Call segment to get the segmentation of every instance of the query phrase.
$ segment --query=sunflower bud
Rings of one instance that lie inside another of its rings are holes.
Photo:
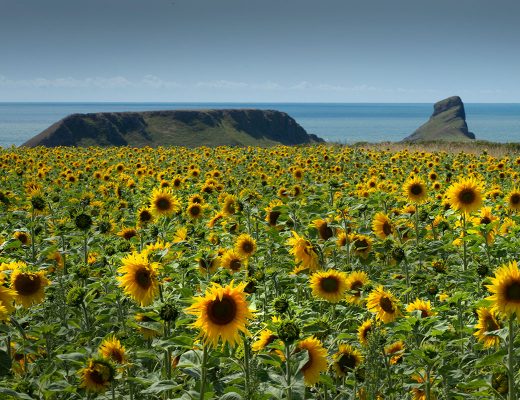
[[[398,262],[400,262],[405,259],[406,256],[404,251],[402,247],[398,246],[395,246],[392,251],[392,257]]]
[[[435,295],[438,293],[438,286],[435,284],[430,284],[427,289],[427,290],[429,294],[434,296]]]
[[[33,209],[39,211],[43,211],[45,208],[45,201],[42,196],[36,195],[31,198],[31,202]]]
[[[66,302],[68,305],[76,307],[80,306],[84,299],[86,294],[86,292],[84,288],[79,286],[73,286],[68,292],[66,296]]]
[[[127,252],[131,249],[131,245],[129,241],[124,240],[117,244],[117,251],[123,253]]]
[[[299,338],[300,334],[300,329],[297,324],[293,321],[289,320],[284,320],[280,325],[277,332],[279,337],[284,343],[289,344],[293,342]]]
[[[431,360],[435,359],[438,355],[438,350],[434,345],[430,344],[425,344],[422,348],[423,353],[427,358]]]
[[[484,277],[488,275],[489,269],[487,265],[483,264],[479,264],[477,268],[477,273],[482,277]]]
[[[244,288],[244,292],[249,293],[247,294],[252,294],[256,292],[256,287],[257,283],[256,279],[252,278],[249,278],[245,287]]]
[[[275,311],[279,314],[282,314],[287,311],[289,307],[289,303],[286,297],[282,295],[283,296],[277,297],[274,301],[273,306]]]
[[[491,382],[491,386],[500,394],[504,395],[508,393],[508,379],[507,374],[506,374],[502,372],[496,372],[492,374]]]
[[[82,213],[78,215],[77,215],[75,219],[75,224],[77,228],[81,230],[86,231],[92,226],[92,218],[88,214]]]
[[[159,314],[160,318],[164,321],[171,322],[176,320],[179,314],[179,312],[177,309],[173,304],[167,303],[162,306],[159,312]]]

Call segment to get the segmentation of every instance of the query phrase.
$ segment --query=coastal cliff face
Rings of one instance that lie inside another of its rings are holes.
[[[183,146],[187,147],[228,145],[233,146],[268,146],[280,144],[294,145],[323,142],[323,140],[314,135],[310,135],[292,118],[288,114],[273,110],[239,109],[229,109],[227,110],[182,110],[139,112],[76,114],[70,115],[54,124],[22,145],[29,147],[44,146],[48,147],[67,146],[131,146],[135,147],[152,146]]]
[[[460,97],[454,96],[440,101],[434,104],[434,112],[428,121],[420,127],[411,135],[402,140],[406,142],[429,141],[468,141],[475,139],[475,135],[469,131],[467,126],[464,105]]]

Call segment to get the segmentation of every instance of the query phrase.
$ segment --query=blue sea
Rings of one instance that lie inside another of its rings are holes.
[[[433,104],[417,103],[411,104],[395,103],[220,103],[0,103],[0,147],[18,146],[67,115],[75,113],[185,109],[234,108],[248,108],[273,109],[286,112],[310,133],[314,133],[328,141],[344,143],[394,141],[398,141],[410,134],[417,128],[428,120],[433,110]],[[500,104],[466,103],[465,107],[468,127],[476,135],[477,139],[501,142],[520,142],[520,104]]]

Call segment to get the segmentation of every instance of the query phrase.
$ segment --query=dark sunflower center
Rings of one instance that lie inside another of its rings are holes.
[[[246,241],[244,242],[243,242],[241,247],[243,252],[247,253],[251,253],[252,252],[254,247],[253,246],[251,242],[247,241]]]
[[[464,204],[471,204],[475,201],[476,196],[475,192],[471,189],[467,188],[469,189],[464,189],[459,193],[458,198],[459,201]]]
[[[319,231],[320,237],[325,240],[330,239],[328,238],[332,237],[333,233],[331,228],[326,225],[328,224],[324,224],[320,226]]]
[[[34,294],[40,290],[41,286],[41,279],[39,275],[30,273],[19,275],[16,279],[14,283],[14,287],[17,293],[23,296],[29,296]]]
[[[151,275],[150,271],[146,268],[143,267],[136,271],[135,276],[135,280],[140,287],[144,289],[148,289],[151,286],[152,282]]]
[[[234,300],[228,297],[223,297],[221,301],[218,298],[210,303],[208,309],[208,317],[211,321],[213,323],[217,325],[226,325],[232,322],[235,318],[237,313],[236,306]]]
[[[520,302],[520,281],[512,281],[506,288],[506,299],[507,301]]]
[[[496,331],[495,330],[501,329],[500,328],[496,322],[490,317],[489,317],[485,319],[486,332]]]
[[[489,217],[485,216],[486,217],[481,218],[480,222],[482,223],[480,224],[487,224],[491,223],[491,219]]]
[[[421,317],[424,318],[428,317],[429,315],[428,310],[424,309],[419,310],[421,311]]]
[[[395,310],[392,301],[388,297],[384,296],[380,298],[379,304],[381,308],[382,309],[387,313],[393,313]]]
[[[123,356],[122,352],[117,349],[113,349],[112,351],[111,349],[110,357],[115,361],[118,363],[122,363],[123,361]]]
[[[353,354],[347,353],[343,353],[340,357],[337,362],[337,363],[339,367],[342,372],[345,372],[350,369],[354,369],[356,366],[356,358]]]
[[[366,240],[364,239],[357,239],[354,243],[355,248],[359,250],[362,250],[368,248],[368,244]]]
[[[125,232],[124,230],[123,237],[128,240],[132,238],[132,237],[136,236],[136,232],[133,230],[126,230]]]
[[[95,383],[100,385],[105,383],[105,381],[102,374],[99,371],[95,370],[94,370],[89,373],[89,375],[90,379]]]
[[[147,222],[151,221],[152,218],[151,213],[148,212],[148,211],[144,211],[140,213],[139,218],[141,222]]]
[[[390,224],[386,221],[385,221],[382,228],[383,232],[386,236],[390,235],[392,232],[392,228],[391,224]]]
[[[236,259],[233,259],[230,263],[230,268],[231,270],[236,271],[240,270],[241,266],[242,266],[240,260]]]
[[[515,193],[511,195],[510,199],[510,203],[513,205],[519,205],[520,203],[520,194],[516,193]]]
[[[338,291],[339,287],[339,282],[337,278],[333,277],[328,277],[321,279],[320,284],[321,289],[325,292],[328,293],[335,293]]]
[[[360,289],[362,288],[363,284],[361,281],[356,281],[351,284],[351,289],[352,291],[356,291],[355,296],[360,296]]]
[[[200,214],[200,207],[196,206],[192,206],[190,210],[191,215],[196,216]]]
[[[413,195],[417,196],[422,194],[423,192],[423,188],[421,184],[415,183],[410,186],[410,191]]]
[[[276,211],[271,211],[268,216],[269,220],[269,224],[272,225],[276,225],[277,221],[277,220],[281,214],[280,212]]]
[[[157,209],[162,210],[160,211],[165,211],[170,209],[171,205],[170,201],[166,198],[160,198],[156,201],[156,205]]]

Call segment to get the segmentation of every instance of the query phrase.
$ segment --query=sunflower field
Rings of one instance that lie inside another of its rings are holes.
[[[245,148],[17,148],[0,150],[0,399],[367,399],[517,399],[519,395],[520,245],[520,155],[512,152],[493,156],[482,150],[479,154],[378,149],[327,145],[303,147]]]

